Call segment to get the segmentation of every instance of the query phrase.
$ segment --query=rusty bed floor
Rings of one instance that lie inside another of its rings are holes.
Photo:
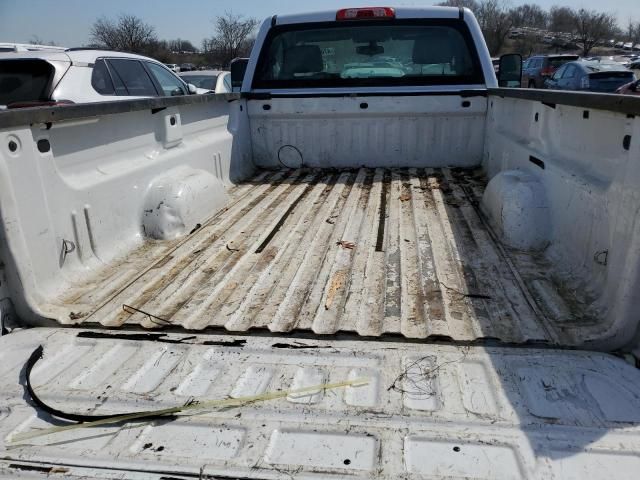
[[[230,205],[189,236],[173,242],[149,242],[93,281],[74,287],[62,304],[67,314],[59,322],[111,325],[138,324],[150,328],[177,326],[195,330],[219,326],[236,333],[258,328],[276,332],[308,331],[323,335],[349,331],[365,337],[397,334],[410,338],[433,338],[466,341],[489,338],[511,343],[527,342],[574,343],[565,325],[583,318],[580,303],[565,290],[555,288],[544,258],[512,251],[501,245],[483,218],[478,205],[485,182],[480,171],[439,169],[362,169],[350,171],[305,170],[264,172],[230,190]]]

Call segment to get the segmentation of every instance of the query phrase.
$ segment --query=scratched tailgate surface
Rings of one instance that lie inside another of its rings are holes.
[[[385,342],[294,340],[266,337],[193,336],[153,333],[148,336],[123,331],[81,331],[37,328],[5,336],[0,341],[0,470],[29,474],[65,469],[65,475],[106,473],[143,472],[162,478],[199,474],[235,478],[335,478],[420,479],[447,476],[496,480],[517,478],[608,479],[636,479],[640,466],[640,372],[620,359],[605,354],[574,351],[443,346]],[[42,343],[45,355],[31,374],[35,390],[45,402],[62,410],[83,413],[121,413],[179,405],[191,400],[232,398],[361,378],[369,379],[368,385],[307,393],[250,405],[164,420],[63,432],[10,445],[13,434],[62,423],[28,405],[20,381],[21,370],[32,351]]]
[[[232,189],[230,206],[185,239],[172,242],[150,242],[119,263],[97,273],[94,281],[87,281],[70,290],[60,304],[51,307],[52,315],[64,324],[81,323],[114,327],[127,323],[156,328],[172,325],[194,330],[217,327],[240,333],[257,328],[278,332],[305,330],[319,335],[350,331],[362,336],[400,335],[410,338],[445,338],[464,341],[491,338],[512,343],[535,341],[577,346],[585,337],[585,328],[595,322],[576,294],[577,290],[556,285],[551,266],[541,257],[510,251],[499,243],[477,207],[485,182],[479,171],[436,169],[362,169],[349,171],[300,170],[264,173]]]

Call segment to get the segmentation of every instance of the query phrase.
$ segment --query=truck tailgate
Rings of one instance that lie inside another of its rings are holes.
[[[227,478],[398,478],[467,477],[490,479],[521,478],[611,478],[637,478],[640,461],[640,372],[621,360],[607,354],[543,349],[464,347],[398,342],[327,341],[260,336],[242,337],[151,333],[117,330],[35,329],[15,333],[0,339],[0,435],[3,440],[0,466],[18,476],[42,472],[127,477],[127,472],[147,472],[150,477],[217,475]],[[327,390],[169,419],[72,430],[12,443],[13,434],[65,423],[29,405],[24,392],[24,365],[36,346],[44,345],[44,355],[30,375],[35,391],[44,402],[61,410],[89,414],[113,414],[182,405],[190,399],[201,400],[245,396],[359,378],[368,379],[368,385]]]
[[[509,250],[498,241],[477,207],[485,185],[480,171],[456,169],[360,169],[352,170],[294,170],[264,173],[231,191],[232,203],[223,211],[185,239],[171,242],[150,242],[120,262],[96,273],[94,280],[81,282],[50,308],[60,323],[113,326],[136,323],[149,328],[181,326],[194,331],[217,326],[236,333],[258,328],[280,333],[301,330],[322,334],[354,332],[361,336],[401,335],[408,338],[445,338],[464,341],[490,338],[512,343],[543,342],[579,345],[581,325],[594,321],[571,289],[556,285],[542,256]]]

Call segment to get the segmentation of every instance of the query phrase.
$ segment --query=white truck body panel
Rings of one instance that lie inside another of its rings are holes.
[[[58,274],[66,266],[63,276],[72,282],[85,283],[96,268],[124,255],[144,242],[143,221],[150,208],[148,202],[157,197],[155,189],[166,189],[154,220],[160,229],[175,220],[181,234],[188,233],[203,219],[224,206],[224,185],[253,171],[248,155],[250,144],[239,145],[234,152],[245,160],[230,163],[233,132],[246,128],[246,121],[229,119],[230,106],[223,100],[192,106],[188,109],[168,108],[156,113],[147,110],[129,114],[57,123],[48,129],[46,125],[36,125],[0,134],[5,144],[13,140],[18,146],[16,152],[7,152],[10,163],[2,163],[2,185],[3,221],[16,263],[29,267],[22,271],[18,282],[30,307],[16,301],[18,312],[24,316],[28,307],[50,318],[47,304],[68,287]],[[157,185],[167,175],[184,177],[186,167],[188,176],[201,175],[204,180],[199,192],[209,188],[217,190],[218,203],[194,204],[192,195],[176,182],[175,187]],[[55,147],[44,153],[39,152],[34,141],[47,141]],[[186,208],[201,208],[182,219],[173,217]],[[120,200],[114,205],[114,193]],[[53,257],[48,253],[58,251]]]
[[[13,435],[59,423],[25,403],[17,376],[2,374],[0,415],[1,457],[16,477],[30,466],[65,468],[65,474],[106,472],[128,476],[128,472],[148,472],[147,478],[187,475],[285,479],[348,478],[412,479],[454,477],[486,479],[611,479],[635,479],[640,461],[640,372],[620,359],[590,352],[410,344],[404,343],[245,337],[148,334],[105,331],[40,329],[11,334],[12,342],[3,342],[1,364],[5,373],[23,365],[33,349],[45,343],[45,357],[37,363],[32,375],[33,386],[43,401],[68,411],[81,411],[89,405],[94,413],[115,413],[181,405],[192,397],[201,400],[232,398],[359,378],[368,378],[368,385],[322,391],[223,410],[191,414],[172,421],[139,422],[58,433],[12,444]]]
[[[250,119],[254,162],[261,168],[303,167],[322,168],[355,168],[365,165],[369,167],[466,167],[476,165],[481,162],[484,145],[487,98],[481,97],[452,95],[422,96],[369,96],[365,94],[350,98],[275,98],[268,100],[249,100],[247,106]],[[264,104],[269,104],[270,110],[264,110]]]
[[[551,264],[570,275],[566,287],[586,299],[596,310],[597,325],[585,318],[568,321],[593,348],[616,349],[619,340],[626,339],[638,345],[639,335],[638,327],[640,263],[640,234],[636,207],[629,207],[640,199],[638,187],[640,180],[635,164],[640,155],[640,142],[634,140],[626,150],[623,139],[640,139],[640,122],[637,116],[598,110],[587,111],[583,108],[565,105],[549,106],[524,100],[503,98],[490,100],[491,106],[487,120],[484,163],[490,179],[506,171],[528,172],[537,178],[545,192],[547,209],[547,218],[550,224],[548,242],[545,254]],[[487,211],[492,218],[499,218],[505,212]],[[535,163],[536,159],[544,159],[544,170]],[[544,226],[531,224],[532,228],[540,228]]]

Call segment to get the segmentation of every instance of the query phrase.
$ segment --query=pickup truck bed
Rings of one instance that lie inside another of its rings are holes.
[[[479,26],[469,10],[434,7],[369,11],[361,26],[338,24],[336,11],[268,18],[259,31],[240,95],[203,95],[16,110],[0,114],[0,327],[0,378],[0,477],[55,476],[93,478],[386,479],[468,478],[489,479],[637,479],[640,468],[640,323],[640,168],[640,99],[606,95],[499,88]],[[92,416],[137,413],[166,407],[181,414],[46,432],[39,430]],[[412,74],[385,78],[375,65],[352,68],[349,57],[382,51],[405,58]],[[378,13],[398,15],[392,22],[369,19]],[[346,75],[338,81],[331,57]],[[320,31],[317,22],[343,31]],[[363,84],[351,75],[372,74]],[[243,403],[227,409],[229,398]]]
[[[150,241],[105,271],[98,271],[95,279],[72,288],[60,305],[70,312],[64,323],[100,324],[113,327],[128,323],[150,328],[177,325],[196,330],[219,326],[234,332],[265,328],[274,332],[309,331],[319,334],[350,332],[369,337],[395,333],[410,338],[443,338],[464,341],[489,338],[511,343],[573,341],[566,335],[561,339],[560,326],[582,316],[579,302],[568,293],[563,298],[548,277],[549,265],[539,256],[509,251],[497,239],[478,207],[485,180],[479,169],[360,169],[348,170],[321,170],[305,169],[264,172],[230,190],[230,205],[183,240],[166,243]]]

